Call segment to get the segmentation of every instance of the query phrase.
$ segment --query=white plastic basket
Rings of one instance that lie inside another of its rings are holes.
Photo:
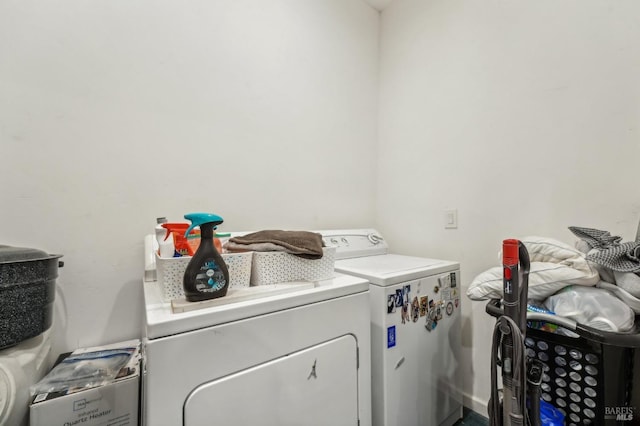
[[[254,255],[251,274],[251,285],[253,286],[274,284],[293,281],[315,281],[329,279],[334,277],[335,247],[325,247],[323,250],[323,258],[314,260],[302,258],[294,255],[283,252],[254,252]]]
[[[162,300],[166,302],[184,297],[183,282],[184,273],[191,257],[187,256],[174,258],[160,258],[156,253],[156,261],[157,279],[161,294]],[[244,252],[242,253],[226,253],[221,255],[227,266],[229,273],[229,288],[249,287],[252,267],[253,252]]]

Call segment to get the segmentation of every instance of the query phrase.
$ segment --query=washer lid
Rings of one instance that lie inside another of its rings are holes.
[[[411,280],[425,277],[459,268],[459,263],[451,261],[391,254],[370,256],[336,261],[335,266],[336,271],[364,278],[368,280],[373,284],[381,286],[387,286]]]

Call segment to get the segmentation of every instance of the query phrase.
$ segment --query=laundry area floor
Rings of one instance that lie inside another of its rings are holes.
[[[463,419],[457,422],[454,426],[488,426],[488,419],[485,417],[473,411],[466,408],[463,409]]]

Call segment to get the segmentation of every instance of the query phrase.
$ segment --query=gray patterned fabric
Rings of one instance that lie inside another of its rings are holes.
[[[621,243],[622,238],[618,236],[612,236],[609,232],[590,228],[572,227],[568,227],[572,233],[586,242],[594,249],[587,254],[586,259],[594,263],[618,272],[640,272],[640,241],[628,242]]]
[[[597,248],[602,249],[619,244],[622,239],[620,236],[612,236],[609,232],[590,228],[574,227],[573,226],[568,228],[577,236],[588,243],[593,248]]]

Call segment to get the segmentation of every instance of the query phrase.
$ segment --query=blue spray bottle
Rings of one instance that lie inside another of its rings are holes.
[[[220,216],[208,213],[191,213],[184,216],[187,220],[191,220],[191,226],[186,230],[185,237],[196,226],[200,226],[200,245],[186,268],[183,280],[183,286],[186,299],[191,302],[217,298],[225,296],[227,292],[229,281],[229,273],[225,262],[216,249],[213,240],[215,227],[224,222]]]

